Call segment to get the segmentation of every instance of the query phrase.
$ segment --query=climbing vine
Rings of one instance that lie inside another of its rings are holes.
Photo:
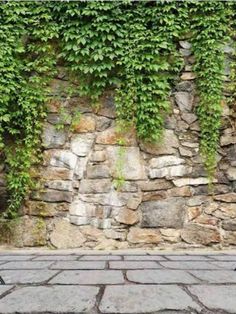
[[[36,1],[22,2],[5,1],[1,3],[0,8],[0,145],[7,167],[7,182],[9,198],[8,216],[13,217],[32,185],[30,170],[40,155],[40,137],[43,121],[46,115],[46,102],[48,98],[48,83],[54,75],[57,63],[66,67],[80,95],[89,96],[94,109],[98,107],[99,98],[107,88],[114,92],[118,120],[134,127],[138,136],[144,140],[155,141],[161,137],[165,118],[170,108],[168,99],[174,82],[182,68],[182,59],[178,52],[178,42],[187,35],[190,39],[196,61],[194,70],[197,76],[197,87],[200,100],[197,110],[201,128],[201,148],[204,161],[210,177],[213,176],[216,165],[216,155],[218,144],[221,115],[223,59],[222,46],[227,39],[232,11],[233,2],[205,1],[125,1],[51,2],[40,3]]]

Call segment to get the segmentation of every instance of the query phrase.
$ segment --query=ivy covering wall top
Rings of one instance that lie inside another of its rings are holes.
[[[172,85],[182,66],[181,58],[178,52],[178,40],[189,37],[195,59],[194,71],[196,75],[197,91],[200,99],[197,109],[201,130],[201,150],[205,165],[211,178],[214,173],[221,120],[224,55],[222,48],[232,34],[236,4],[232,1],[213,1],[121,1],[107,2],[103,1],[85,2],[43,2],[29,1],[22,2],[4,1],[0,5],[0,153],[6,162],[8,170],[7,178],[9,197],[8,217],[13,217],[20,206],[32,183],[30,176],[30,167],[36,162],[40,146],[40,137],[43,120],[46,114],[47,89],[48,83],[55,74],[56,64],[62,64],[66,67],[75,81],[79,82],[78,92],[82,95],[90,96],[93,106],[106,88],[111,88],[115,90],[117,116],[119,121],[135,126],[138,135],[142,140],[155,141],[161,137],[165,117],[169,110],[169,97]]]

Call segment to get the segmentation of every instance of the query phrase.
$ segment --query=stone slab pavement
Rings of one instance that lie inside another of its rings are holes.
[[[37,314],[42,313],[47,314],[52,313],[69,314],[76,313],[101,314],[105,313],[114,314],[137,314],[141,313],[150,314],[194,314],[198,313],[205,314],[218,314],[236,313],[236,251],[213,252],[209,251],[199,252],[132,251],[114,251],[110,252],[84,251],[73,250],[69,251],[33,250],[0,250],[0,314]]]

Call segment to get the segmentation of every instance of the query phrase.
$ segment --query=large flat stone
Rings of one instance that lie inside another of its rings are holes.
[[[13,286],[12,286],[6,285],[8,286],[0,286],[0,297],[2,295],[11,289],[12,289]],[[1,308],[0,310],[1,312]]]
[[[72,169],[73,170],[75,168],[77,160],[77,156],[70,151],[68,150],[58,150],[52,149],[54,150],[49,150],[44,152],[44,162],[48,165],[55,167],[59,167]]]
[[[173,269],[186,270],[190,269],[194,270],[199,269],[204,269],[209,270],[214,269],[218,269],[221,268],[216,265],[212,265],[214,264],[204,261],[169,261],[171,262],[164,261],[160,261],[160,264],[166,268]]]
[[[99,288],[95,287],[82,287],[76,286],[76,290],[74,286],[53,286],[51,287],[24,287],[11,293],[4,298],[0,300],[0,314],[10,314],[17,313],[21,314],[40,313],[90,313],[95,305],[96,300],[96,296],[99,292]]]
[[[50,124],[46,124],[44,130],[42,137],[42,143],[45,148],[58,148],[62,147],[65,143],[67,138],[67,135],[65,131],[63,130],[57,130],[54,126]]]
[[[56,263],[52,265],[51,269],[78,269],[76,270],[85,269],[104,269],[105,267],[105,261],[62,261],[60,262],[56,262]]]
[[[127,271],[127,276],[128,280],[137,283],[141,283],[146,284],[144,283],[153,284],[174,283],[191,284],[199,282],[193,276],[189,275],[186,271],[180,270],[150,270],[146,269],[144,270],[131,270]]]
[[[220,310],[225,311],[229,313],[235,314],[236,304],[236,285],[221,285],[217,286],[207,285],[200,285],[198,286],[193,286],[189,288],[190,292],[196,296],[197,296],[200,301],[209,309],[214,310],[215,312]]]
[[[25,269],[43,269],[47,268],[52,265],[52,262],[44,261],[13,261],[2,265],[0,265],[0,269],[7,269],[11,270],[20,269],[18,270]]]
[[[30,283],[28,284],[42,283],[48,280],[57,273],[57,271],[49,270],[43,269],[45,270],[38,270],[40,269],[34,270],[25,270],[19,269],[21,270],[5,270],[1,271],[1,276],[6,284],[25,284]]]
[[[154,261],[110,261],[109,264],[111,269],[151,269],[160,268],[160,266]]]
[[[165,285],[161,286],[147,285],[130,285],[128,286],[110,286],[106,287],[105,292],[101,301],[99,308],[102,313],[148,313],[155,312],[163,310],[187,310],[190,308],[195,309],[199,309],[199,306],[192,300],[190,296],[180,288],[176,286],[171,286]]]
[[[128,241],[132,243],[150,243],[157,244],[161,242],[161,235],[159,231],[160,230],[152,229],[136,228],[132,228],[129,232],[127,238]]]
[[[181,228],[183,225],[185,214],[184,204],[184,200],[179,198],[169,198],[164,200],[144,202],[140,205],[139,209],[141,210],[142,214],[141,227],[158,227],[177,228]]]
[[[122,272],[118,270],[82,270],[78,271],[64,271],[52,279],[49,283],[52,284],[67,284],[65,285],[74,284],[86,285],[93,284],[99,284],[103,285],[108,284],[120,284],[124,283],[124,278]]]
[[[196,270],[192,271],[189,271],[190,274],[195,275],[193,276],[205,282],[210,283],[218,283],[218,284],[222,283],[226,283],[230,284],[231,283],[235,283],[236,285],[236,272],[232,272],[231,270],[221,270],[223,271],[218,270],[214,271],[215,270]]]

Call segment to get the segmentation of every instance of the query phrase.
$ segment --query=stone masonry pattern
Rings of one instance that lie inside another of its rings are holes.
[[[48,105],[48,114],[42,139],[44,148],[42,165],[33,171],[40,187],[31,193],[22,210],[22,215],[10,238],[3,235],[1,240],[20,247],[29,246],[52,246],[56,248],[120,249],[140,247],[145,248],[183,248],[211,246],[215,248],[231,247],[236,245],[236,118],[234,109],[223,103],[223,119],[218,157],[218,167],[214,181],[214,194],[209,193],[207,176],[202,163],[199,150],[199,127],[195,110],[198,101],[192,67],[194,61],[189,43],[180,41],[180,50],[185,61],[185,66],[171,95],[172,113],[167,117],[163,138],[159,143],[153,144],[141,142],[136,138],[134,130],[120,131],[116,125],[114,100],[111,91],[106,93],[96,108],[92,107],[87,99],[67,96],[66,89],[72,84],[67,78],[62,67],[58,76],[51,84],[53,99]],[[4,183],[4,166],[0,164],[0,206],[4,207],[5,190]],[[71,129],[73,112],[80,110],[81,114],[80,121]]]
[[[74,313],[103,314],[137,314],[141,313],[152,314],[236,314],[236,274],[234,270],[236,263],[236,256],[235,251],[220,253],[201,252],[175,253],[161,253],[157,251],[134,251],[130,250],[125,252],[117,251],[113,253],[96,251],[67,253],[60,251],[53,252],[49,251],[28,252],[0,251],[0,314],[46,314],[53,313],[70,314]]]

